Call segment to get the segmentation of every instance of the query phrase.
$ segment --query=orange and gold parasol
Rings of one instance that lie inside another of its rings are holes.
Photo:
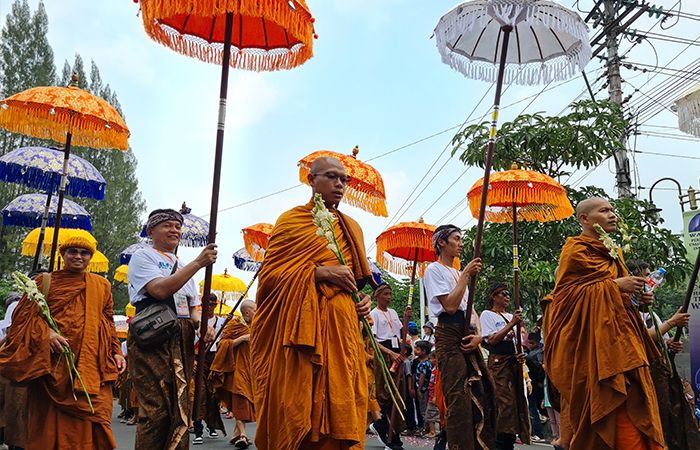
[[[79,88],[77,75],[73,74],[71,84],[67,87],[46,86],[30,88],[0,101],[0,127],[13,132],[44,139],[50,139],[61,143],[65,142],[63,168],[59,191],[55,223],[60,228],[64,195],[66,187],[69,157],[72,145],[96,148],[112,148],[124,151],[128,150],[129,129],[116,109],[103,99]],[[58,234],[55,233],[50,256],[49,271],[53,269],[56,252]],[[43,242],[44,234],[40,233],[39,248]]]
[[[253,259],[258,262],[262,262],[274,225],[267,223],[258,223],[242,229],[244,243],[246,250]]]
[[[308,184],[307,176],[310,172],[312,163],[319,157],[333,157],[341,161],[347,174],[351,178],[347,186],[343,201],[349,204],[360,208],[371,213],[376,216],[387,217],[386,196],[383,180],[379,172],[372,166],[357,159],[360,147],[354,146],[351,156],[325,150],[315,152],[305,157],[299,161],[299,178],[302,183]]]
[[[512,222],[513,250],[513,270],[514,274],[513,293],[514,304],[516,309],[520,309],[519,286],[519,261],[517,225],[519,221],[529,221],[546,222],[562,220],[572,215],[574,210],[567,196],[566,189],[551,177],[538,172],[519,169],[514,165],[511,170],[491,173],[489,181],[486,202],[485,220],[498,223]],[[477,181],[468,192],[469,205],[473,216],[478,218],[482,197],[482,187],[484,182],[483,178]],[[516,335],[518,351],[521,352],[521,344],[520,323]]]

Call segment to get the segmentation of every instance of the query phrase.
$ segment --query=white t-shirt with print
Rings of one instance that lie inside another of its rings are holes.
[[[504,312],[502,316],[500,314],[490,310],[484,310],[481,314],[480,318],[482,330],[482,336],[487,337],[501,331],[512,319],[512,314]],[[515,335],[512,331],[503,339],[507,339],[510,337],[515,343]]]
[[[146,285],[151,281],[158,278],[167,277],[171,275],[174,264],[177,260],[178,269],[185,265],[174,253],[160,252],[150,247],[137,250],[132,256],[128,268],[129,280],[128,289],[130,301],[134,305],[146,296]],[[178,316],[184,316],[184,311],[180,311],[178,299],[183,297],[189,307],[195,307],[201,304],[194,279],[190,279],[185,283],[181,289],[176,292],[175,297]]]
[[[429,313],[431,317],[438,317],[441,313],[446,312],[439,300],[438,297],[449,294],[457,285],[461,272],[451,267],[447,267],[439,262],[433,262],[427,266],[423,279],[423,281],[428,301]],[[466,288],[462,299],[458,308],[459,311],[466,311],[468,303],[468,288]],[[478,327],[478,317],[473,309],[471,322],[472,326]]]
[[[387,311],[383,311],[376,307],[370,312],[373,322],[372,330],[377,340],[382,341],[388,340],[396,338],[395,347],[398,347],[398,343],[400,339],[402,327],[403,325],[396,311],[391,308],[387,308]]]

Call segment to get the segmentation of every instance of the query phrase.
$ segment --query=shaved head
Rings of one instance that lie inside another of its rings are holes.
[[[245,300],[241,302],[240,309],[241,315],[244,321],[249,324],[252,323],[256,310],[257,304],[250,300]]]
[[[323,156],[315,159],[311,166],[311,173],[314,174],[326,171],[333,168],[338,168],[343,169],[342,163],[337,158],[331,157]]]
[[[256,303],[251,300],[245,300],[240,304],[240,309],[242,313],[252,309],[256,309]]]
[[[609,205],[609,200],[601,197],[591,197],[584,200],[579,203],[576,208],[576,216],[578,219],[582,215],[587,215],[593,210],[601,203],[608,203]]]

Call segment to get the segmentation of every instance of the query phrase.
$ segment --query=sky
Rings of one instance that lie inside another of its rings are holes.
[[[243,245],[241,229],[258,222],[274,222],[283,211],[309,200],[310,188],[299,185],[297,161],[318,149],[350,154],[358,144],[360,160],[369,160],[383,175],[390,218],[380,218],[350,206],[341,208],[362,224],[369,256],[374,256],[373,239],[391,223],[417,220],[421,215],[428,224],[442,219],[462,226],[472,222],[462,203],[470,186],[484,174],[480,168],[467,168],[456,158],[449,158],[453,131],[443,131],[460,124],[474,111],[470,120],[481,120],[492,106],[492,84],[468,79],[441,62],[431,34],[440,17],[457,3],[453,1],[365,0],[308,0],[319,37],[314,43],[314,57],[295,70],[269,73],[231,71],[229,87],[217,242],[220,254],[213,273],[229,272],[248,282],[253,274],[235,269],[231,255]],[[148,210],[167,207],[178,208],[184,200],[197,216],[209,215],[220,71],[220,67],[185,57],[148,39],[134,1],[47,0],[45,4],[49,18],[49,36],[59,73],[65,59],[72,61],[77,51],[88,65],[91,59],[97,63],[103,79],[117,92],[131,134],[130,144],[138,160],[137,179]],[[559,114],[586,89],[581,76],[537,96],[534,102],[519,101],[542,91],[544,86],[511,86],[504,89],[502,106],[518,102],[501,110],[502,123],[524,113]],[[676,177],[684,188],[699,185],[700,161],[637,153],[635,162],[639,185],[648,187],[661,176]],[[687,46],[656,40],[638,45],[628,54],[630,61],[663,66]],[[638,135],[636,145],[638,150],[694,156],[699,143]],[[671,184],[660,184],[653,197],[668,227],[678,233],[682,228],[679,205]],[[623,70],[625,96],[638,88],[644,93],[667,77]],[[607,162],[584,178],[581,184],[600,186],[614,193],[613,164]],[[678,134],[676,115],[666,110],[651,120],[643,130]],[[695,20],[682,19],[667,32],[657,27],[652,31],[692,39],[699,37]],[[680,69],[693,61],[698,51],[691,47],[669,65]],[[656,20],[643,15],[632,27],[646,31]],[[418,184],[427,172],[426,182],[437,173],[428,169],[435,160],[442,169],[430,184]],[[683,12],[700,14],[699,2],[683,2]],[[600,72],[600,61],[594,59],[587,67],[593,81]],[[0,20],[4,22],[12,1],[0,0]],[[185,262],[197,256],[199,249],[182,249],[180,255]],[[240,204],[294,186],[289,191],[234,208]],[[590,7],[594,0],[580,0],[581,10]],[[377,157],[419,140],[423,141],[381,157]],[[676,1],[655,1],[669,9]],[[575,182],[586,173],[580,171],[570,178]],[[408,197],[410,206],[397,214]],[[625,40],[621,47],[624,52],[631,44]],[[571,8],[573,0],[567,0],[561,4]],[[644,99],[638,92],[631,101]],[[648,191],[641,190],[640,196],[647,199]],[[39,0],[29,0],[34,9]]]

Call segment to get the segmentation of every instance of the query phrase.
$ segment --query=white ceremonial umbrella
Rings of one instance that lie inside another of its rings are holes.
[[[680,131],[690,134],[696,137],[700,137],[700,83],[677,99],[674,105],[676,111],[678,115],[678,122]]]

